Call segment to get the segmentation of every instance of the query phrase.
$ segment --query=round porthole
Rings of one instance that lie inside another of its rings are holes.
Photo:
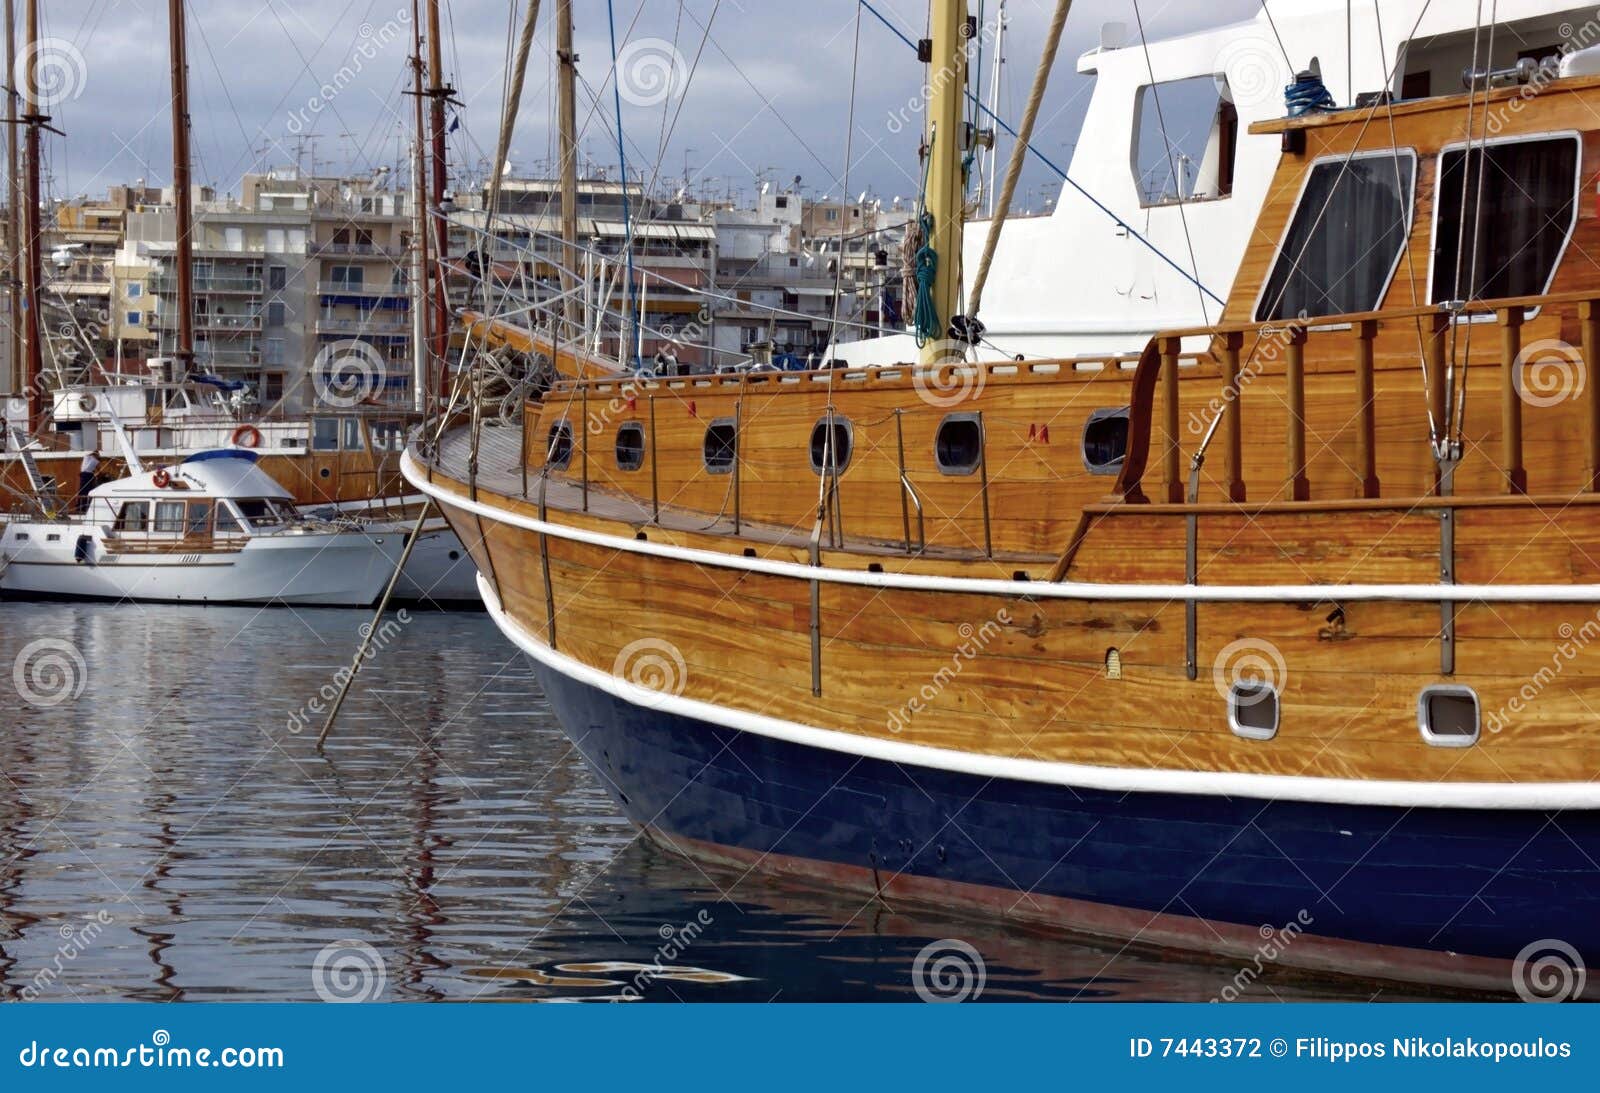
[[[834,474],[842,473],[849,465],[853,452],[853,430],[849,420],[836,414],[830,419],[825,417],[815,422],[810,439],[810,465],[813,473],[821,475],[830,462]]]
[[[635,422],[628,422],[619,426],[615,444],[615,457],[618,468],[624,471],[636,471],[642,468],[645,455],[645,433],[642,425]]]
[[[319,470],[320,477],[325,479],[330,477],[331,473],[329,468],[324,467]]]
[[[459,551],[455,550],[451,550],[448,554],[449,560],[456,561],[460,559],[461,555]]]

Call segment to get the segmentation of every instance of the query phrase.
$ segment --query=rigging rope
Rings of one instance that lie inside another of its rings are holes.
[[[621,203],[626,241],[625,251],[626,263],[628,311],[630,334],[622,355],[624,361],[639,353],[638,330],[640,319],[636,314],[636,290],[633,259],[634,253],[632,221],[627,191],[628,181],[621,103],[621,91],[622,73],[619,67],[613,0],[607,0],[608,18],[612,59],[612,76],[615,114],[618,139],[619,166],[621,178]]]
[[[928,341],[941,339],[943,331],[935,297],[935,286],[939,257],[931,242],[936,221],[926,208],[927,183],[938,134],[936,126],[931,132],[923,168],[923,176],[919,195],[915,247],[912,260],[912,273],[915,289],[913,324],[916,344],[920,350]]]

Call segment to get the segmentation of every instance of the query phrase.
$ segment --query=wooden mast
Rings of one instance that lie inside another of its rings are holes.
[[[562,310],[569,323],[579,320],[580,311],[575,292],[575,272],[578,266],[577,235],[577,157],[575,103],[575,89],[577,56],[573,48],[573,24],[570,0],[557,0],[557,26],[559,157],[561,200],[562,265],[560,285],[566,295]]]
[[[189,375],[194,361],[193,307],[192,214],[187,86],[185,14],[182,0],[169,0],[172,141],[178,299],[178,342],[174,354],[178,364],[177,373],[180,378]]]
[[[965,188],[962,161],[965,149],[964,103],[967,84],[966,53],[968,38],[966,0],[931,0],[930,100],[928,110],[929,129],[925,136],[929,157],[925,206],[933,222],[926,242],[938,256],[933,300],[942,329],[921,348],[920,359],[925,364],[948,360],[953,353],[946,331],[951,318],[960,311],[960,269],[965,209]]]
[[[413,356],[412,398],[413,410],[426,412],[430,381],[429,291],[428,286],[429,262],[427,180],[427,150],[419,0],[412,0],[414,128],[412,166],[412,251],[411,292]]]
[[[30,432],[39,432],[45,420],[40,310],[42,275],[40,204],[40,181],[41,129],[50,119],[41,112],[37,76],[39,10],[37,0],[27,0],[25,35],[24,123],[26,127],[23,236],[26,253],[24,268],[24,292],[25,382]]]
[[[16,80],[15,0],[5,0],[5,21],[6,55],[5,82],[7,134],[6,143],[6,216],[7,260],[5,277],[7,288],[9,324],[7,386],[11,392],[21,392],[25,386],[23,371],[21,271],[20,254],[20,193],[18,123],[18,95]]]
[[[433,274],[431,352],[432,391],[442,397],[446,380],[450,320],[446,271],[448,232],[442,218],[447,176],[445,105],[454,90],[443,83],[440,10],[438,0],[427,0],[427,14],[429,124],[431,152],[431,176],[429,196],[429,218],[432,225]]]

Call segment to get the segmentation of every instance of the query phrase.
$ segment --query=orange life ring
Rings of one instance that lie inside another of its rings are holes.
[[[165,488],[170,484],[171,478],[170,473],[164,468],[160,468],[155,471],[153,475],[153,483],[156,488]]]
[[[262,434],[258,428],[250,424],[242,424],[232,433],[232,441],[235,445],[252,449],[258,447],[262,440]]]

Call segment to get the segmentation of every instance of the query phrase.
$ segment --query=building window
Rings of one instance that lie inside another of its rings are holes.
[[[1117,409],[1105,409],[1093,411],[1085,425],[1082,440],[1082,457],[1085,467],[1091,474],[1108,475],[1120,473],[1127,450],[1129,430],[1129,407]]]
[[[275,365],[280,365],[284,363],[284,338],[267,338],[264,342],[264,363]]]
[[[268,268],[268,288],[275,291],[284,289],[286,285],[286,267],[274,266]]]
[[[262,403],[269,406],[282,400],[284,396],[284,389],[285,375],[280,372],[267,372],[262,375],[260,398]],[[269,342],[269,355],[271,343]]]
[[[1577,220],[1580,155],[1577,135],[1495,143],[1473,148],[1469,163],[1466,148],[1444,150],[1440,158],[1440,181],[1436,188],[1431,302],[1459,299],[1494,299],[1538,295],[1547,291]],[[1463,196],[1467,203],[1465,248],[1461,244]],[[1479,177],[1487,159],[1487,174],[1480,192]]]
[[[848,467],[853,451],[853,429],[848,419],[835,415],[832,419],[831,438],[828,418],[824,417],[814,425],[810,439],[810,465],[814,473],[820,475],[831,465],[832,473],[838,475]]]
[[[142,311],[129,311],[127,314],[127,325],[133,327],[138,327],[142,325],[143,315]]]
[[[563,421],[552,426],[548,431],[546,441],[547,465],[559,469],[564,469],[569,465],[573,450],[573,432],[569,422]]]
[[[625,471],[638,471],[644,463],[645,443],[645,431],[640,423],[629,422],[621,425],[618,430],[615,447],[615,456],[618,468]]]
[[[935,439],[935,452],[938,469],[942,474],[954,476],[970,475],[978,469],[983,457],[983,433],[979,418],[974,413],[957,413],[948,415],[941,421]]]
[[[267,304],[266,322],[269,327],[280,327],[284,325],[286,314],[285,304],[280,301],[272,301]]]
[[[703,460],[705,468],[710,474],[723,474],[730,473],[737,457],[737,433],[732,419],[720,419],[709,426],[706,430],[703,442]]]
[[[129,283],[126,287],[126,294],[129,299],[141,299],[143,286],[138,283]]]

